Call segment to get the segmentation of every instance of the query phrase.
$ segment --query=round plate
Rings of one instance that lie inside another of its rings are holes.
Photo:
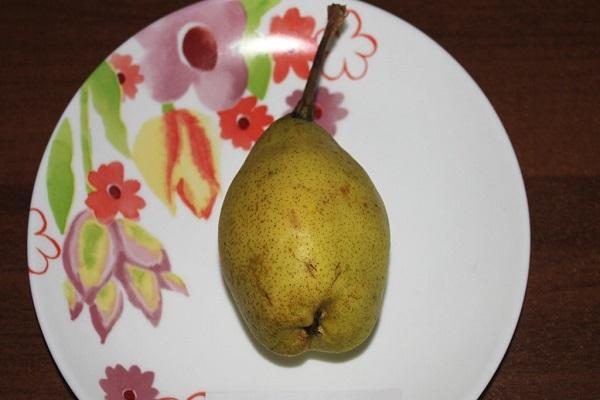
[[[414,27],[383,11],[360,2],[347,1],[350,10],[345,30],[327,61],[317,101],[317,119],[368,172],[385,202],[391,224],[392,250],[388,284],[380,321],[372,337],[356,351],[339,355],[312,354],[290,359],[270,355],[250,338],[221,279],[217,246],[217,224],[224,193],[254,142],[271,122],[291,109],[305,83],[315,45],[325,25],[325,2],[207,0],[171,14],[132,37],[101,63],[76,94],[58,123],[42,160],[32,196],[28,249],[31,288],[39,321],[53,357],[74,393],[81,399],[280,399],[284,398],[475,399],[485,387],[506,351],[520,312],[527,278],[529,257],[529,225],[525,191],[515,156],[498,116],[476,84],[447,53]]]

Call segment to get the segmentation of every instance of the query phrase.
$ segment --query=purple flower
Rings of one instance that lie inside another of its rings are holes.
[[[136,37],[147,51],[141,63],[141,68],[154,99],[162,103],[175,101],[184,95],[191,84],[199,99],[208,107],[216,111],[230,108],[238,102],[246,87],[248,75],[247,67],[237,45],[241,41],[246,25],[246,14],[243,7],[239,1],[204,1],[185,8],[172,14],[139,33]]]
[[[153,387],[154,373],[150,371],[142,372],[138,366],[134,365],[127,371],[122,365],[118,364],[113,368],[107,367],[105,371],[107,378],[99,380],[99,384],[106,394],[104,400],[153,400],[157,398],[159,391]]]
[[[337,128],[336,125],[337,121],[344,119],[348,114],[348,110],[340,106],[344,99],[344,94],[337,92],[330,92],[326,87],[320,87],[317,91],[314,116],[316,122],[333,136],[336,132]],[[286,99],[287,104],[293,109],[301,98],[303,92],[300,90],[296,90],[289,96]]]
[[[162,300],[161,289],[173,290],[187,295],[187,289],[182,279],[172,272],[168,257],[160,242],[137,223],[126,219],[115,220],[106,225],[98,221],[92,212],[87,210],[78,214],[70,225],[64,244],[63,263],[68,279],[65,283],[64,288],[72,320],[76,319],[82,311],[84,303],[88,305],[93,325],[103,343],[122,313],[123,307],[123,290],[131,303],[143,313],[153,326],[159,325],[162,309]]]

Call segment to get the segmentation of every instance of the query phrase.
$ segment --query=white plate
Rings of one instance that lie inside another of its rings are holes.
[[[268,399],[282,398],[477,399],[501,361],[513,333],[523,301],[529,262],[529,225],[525,191],[515,155],[499,119],[483,93],[457,62],[425,35],[398,18],[364,3],[349,1],[348,27],[327,62],[320,101],[323,124],[336,126],[335,138],[366,168],[384,199],[391,223],[392,251],[388,286],[379,325],[367,344],[351,354],[332,356],[315,354],[287,360],[266,353],[248,336],[221,279],[217,251],[217,223],[224,192],[246,156],[253,139],[269,121],[253,103],[267,107],[267,114],[277,118],[289,109],[285,99],[304,85],[311,45],[325,24],[325,1],[204,1],[165,17],[120,46],[83,85],[61,117],[40,166],[33,193],[28,246],[31,288],[39,321],[51,353],[74,393],[81,399],[153,398]],[[129,221],[129,232],[141,241],[139,226],[152,236],[146,243],[150,251],[134,240],[123,240],[124,220],[140,212],[137,222]],[[167,273],[166,253],[172,270],[186,286]],[[142,189],[118,176],[122,165],[125,179],[138,181]],[[86,188],[86,175],[91,172],[90,186]],[[274,6],[262,10],[257,4]]]

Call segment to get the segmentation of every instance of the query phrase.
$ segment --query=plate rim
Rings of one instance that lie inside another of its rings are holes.
[[[508,150],[508,155],[512,169],[511,174],[516,180],[511,184],[518,193],[519,211],[524,215],[519,228],[526,239],[523,244],[523,259],[520,266],[521,274],[519,278],[520,285],[517,289],[519,296],[515,296],[511,304],[511,323],[505,327],[502,336],[487,363],[480,374],[480,380],[465,387],[473,386],[468,399],[478,399],[493,381],[493,379],[508,353],[508,349],[513,339],[523,311],[528,282],[531,259],[531,220],[525,180],[516,152],[505,127],[491,102],[477,82],[453,55],[427,34],[411,23],[385,9],[379,7],[362,0],[351,0],[391,20],[395,23],[401,23],[444,54],[444,58],[455,64],[466,78],[466,82],[475,88],[478,96],[486,105],[492,113],[495,124],[503,134],[502,138],[504,150]],[[65,361],[64,357],[60,357],[58,347],[47,321],[42,319],[39,307],[39,294],[35,288],[35,277],[28,273],[30,291],[37,321],[41,331],[46,346],[59,373],[67,384],[69,389],[77,398],[82,399],[85,392],[72,370]],[[47,136],[48,140],[46,146],[39,159],[39,164],[33,181],[32,188],[36,186],[44,168],[42,161],[47,158],[50,141],[59,126],[61,121],[78,95],[78,91],[82,83],[71,98],[67,101],[64,109],[53,128]],[[183,9],[204,2],[201,0],[179,7],[147,24],[119,44],[110,54],[145,29]],[[27,244],[28,260],[33,232],[31,213],[28,215]],[[29,210],[34,207],[35,191],[32,190]],[[90,74],[100,62],[103,58],[90,70]],[[320,0],[326,4],[327,0]]]

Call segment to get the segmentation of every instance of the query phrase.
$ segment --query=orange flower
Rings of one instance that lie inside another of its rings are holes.
[[[141,74],[139,65],[133,64],[131,55],[121,55],[115,52],[110,59],[110,63],[117,73],[117,77],[125,96],[131,99],[134,99],[137,93],[137,85],[143,82],[145,78]]]
[[[250,149],[252,145],[262,134],[266,128],[272,123],[274,119],[271,115],[267,114],[267,106],[263,105],[257,107],[257,98],[253,96],[242,99],[236,106],[231,109],[219,112],[221,132],[221,137],[225,139],[231,139],[234,147],[240,147],[246,149]]]
[[[305,17],[301,16],[298,9],[294,7],[287,10],[283,17],[279,16],[274,17],[271,22],[269,36],[280,42],[281,46],[273,53],[274,69],[273,77],[276,83],[282,82],[288,75],[290,68],[293,69],[297,76],[305,80],[308,78],[310,69],[309,65],[312,61],[316,52],[316,41],[313,34],[315,27],[315,22],[314,18],[309,16]]]

